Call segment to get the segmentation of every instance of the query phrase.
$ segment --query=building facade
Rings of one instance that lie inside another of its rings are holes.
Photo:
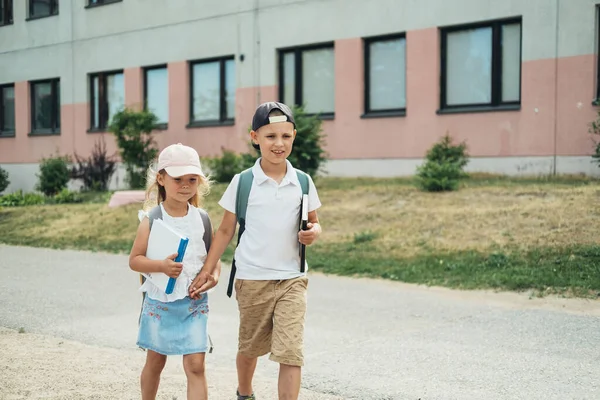
[[[39,159],[56,154],[88,155],[97,139],[104,137],[111,152],[116,150],[112,136],[104,131],[112,115],[122,107],[150,107],[160,119],[155,136],[160,148],[177,141],[195,147],[202,156],[216,156],[224,149],[247,151],[248,129],[255,106],[271,99],[305,105],[307,111],[321,114],[329,153],[328,174],[336,176],[396,176],[413,174],[429,147],[447,132],[457,141],[466,141],[472,158],[468,170],[509,174],[596,173],[597,167],[589,161],[593,146],[587,127],[597,114],[593,103],[598,97],[598,12],[595,0],[285,0],[0,0],[0,166],[9,172],[11,185],[7,191],[34,188]]]

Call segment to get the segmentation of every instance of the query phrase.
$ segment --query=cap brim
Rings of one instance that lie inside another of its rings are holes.
[[[198,175],[202,177],[206,177],[205,176],[201,169],[197,167],[193,166],[173,166],[169,167],[166,167],[165,170],[169,176],[174,177],[179,177],[187,175]]]

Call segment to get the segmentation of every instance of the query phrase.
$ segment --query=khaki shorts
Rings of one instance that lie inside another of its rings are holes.
[[[306,296],[308,280],[305,276],[293,279],[278,281],[270,281],[236,280],[235,286],[240,316],[239,341],[239,352],[249,358],[260,357],[270,352],[270,360],[286,365],[303,366],[304,361],[303,350],[304,328],[307,300]]]

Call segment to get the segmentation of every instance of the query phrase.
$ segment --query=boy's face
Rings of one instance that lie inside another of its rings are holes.
[[[259,145],[263,160],[275,164],[285,163],[285,161],[292,151],[293,144],[296,133],[294,126],[291,122],[279,122],[266,125],[260,128],[256,131],[251,131],[251,135],[253,142]]]

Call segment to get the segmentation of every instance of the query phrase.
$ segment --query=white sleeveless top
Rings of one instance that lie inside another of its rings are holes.
[[[176,281],[174,289],[172,293],[168,295],[149,281],[148,279],[142,285],[139,290],[146,293],[150,298],[164,302],[172,302],[184,298],[188,295],[188,289],[192,282],[203,266],[207,255],[205,244],[203,240],[204,230],[204,225],[200,213],[196,207],[189,205],[187,215],[183,217],[171,217],[161,204],[162,216],[163,221],[175,230],[189,238],[189,242],[183,260],[183,268],[182,272]],[[137,215],[141,222],[144,218],[148,218],[148,212],[140,210]]]

